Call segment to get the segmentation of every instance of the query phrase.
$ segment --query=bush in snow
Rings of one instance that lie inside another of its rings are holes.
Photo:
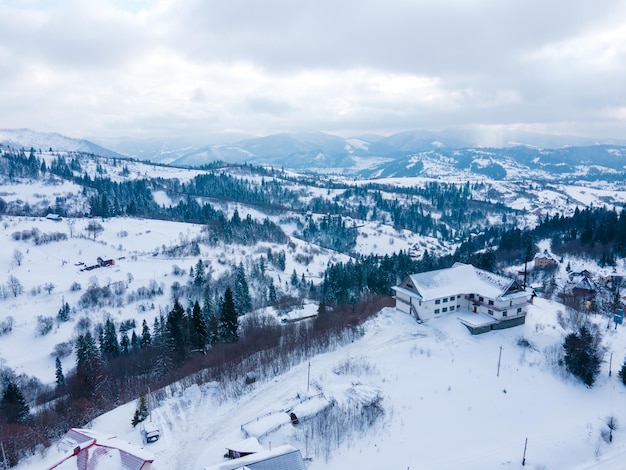
[[[14,322],[14,318],[11,316],[7,316],[0,324],[0,333],[2,334],[6,334],[11,332],[13,328]]]
[[[65,341],[67,342],[62,342],[55,345],[52,352],[49,354],[53,357],[63,358],[69,356],[73,351],[74,346],[72,341]]]
[[[54,318],[49,316],[45,317],[40,315],[37,318],[36,334],[40,336],[44,336],[48,334],[52,330],[54,322]]]
[[[79,291],[82,289],[81,284],[77,282],[73,282],[70,287],[70,291],[75,292]]]
[[[91,330],[92,324],[91,320],[87,317],[81,317],[77,322],[74,329],[77,336],[85,335],[85,334]]]

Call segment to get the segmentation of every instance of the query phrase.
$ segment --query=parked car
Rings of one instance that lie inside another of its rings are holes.
[[[160,432],[159,428],[155,423],[151,422],[145,422],[141,424],[141,432],[144,439],[146,443],[150,443],[155,442],[160,438]]]

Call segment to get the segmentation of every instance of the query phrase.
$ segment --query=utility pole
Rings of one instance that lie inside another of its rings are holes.
[[[610,377],[612,373],[611,369],[612,363],[612,357],[613,353],[611,351],[610,356],[609,373],[609,377]]]
[[[501,360],[502,346],[500,346],[499,357],[498,362],[497,373],[497,377],[499,377],[499,373],[500,369]]]
[[[526,457],[526,453],[527,447],[528,438],[526,438],[525,441],[524,451],[523,453],[522,466],[525,466]]]
[[[309,392],[310,380],[310,372],[311,364],[309,360],[308,364],[308,368],[307,383],[307,393]]]

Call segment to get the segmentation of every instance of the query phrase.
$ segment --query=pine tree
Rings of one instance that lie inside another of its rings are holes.
[[[59,357],[56,357],[55,366],[55,371],[56,385],[59,387],[63,386],[65,382],[65,378],[63,373],[61,361],[60,361]]]
[[[131,349],[135,351],[140,349],[141,347],[140,339],[137,335],[134,330],[132,332],[130,341]]]
[[[70,311],[71,311],[69,304],[65,302],[60,309],[57,315],[57,319],[62,322],[65,322],[69,320]]]
[[[236,308],[240,315],[243,315],[251,311],[251,298],[248,285],[245,274],[244,268],[242,263],[240,263],[237,269],[235,281],[235,285],[233,291],[233,296]]]
[[[221,314],[219,324],[219,335],[221,340],[225,342],[237,342],[239,338],[238,333],[239,322],[238,321],[238,315],[233,298],[233,292],[229,286],[225,292],[221,308]]]
[[[24,423],[28,417],[30,411],[25,399],[20,389],[13,381],[9,380],[3,392],[0,402],[0,410],[8,423]]]
[[[86,333],[77,337],[75,345],[76,353],[76,375],[81,385],[74,391],[81,396],[91,397],[95,391],[96,379],[99,373],[100,367],[100,355],[94,338],[88,330]]]
[[[594,336],[587,326],[583,325],[579,329],[578,333],[574,332],[566,336],[563,346],[565,353],[563,361],[568,371],[582,380],[587,386],[591,387],[595,382],[596,377],[600,371],[600,367],[602,360],[603,351],[600,345],[600,339],[599,332]]]
[[[207,327],[201,308],[197,300],[193,305],[191,320],[191,347],[197,350],[203,350],[206,345],[208,340]]]
[[[101,346],[101,351],[102,355],[105,360],[110,360],[115,358],[120,355],[120,343],[118,342],[116,328],[113,322],[108,318],[105,323],[102,335]]]
[[[120,354],[123,355],[128,355],[130,351],[131,343],[129,338],[127,332],[124,332],[122,335],[119,347],[120,349]]]
[[[217,343],[220,339],[219,326],[219,321],[217,317],[214,313],[211,313],[207,321],[207,339],[209,345],[213,345]]]
[[[151,345],[152,340],[149,328],[146,320],[144,319],[142,323],[142,332],[141,337],[140,344],[142,348]]]
[[[141,395],[139,398],[136,409],[133,416],[131,423],[133,427],[134,427],[141,422],[145,421],[149,414],[147,403],[145,395]]]
[[[168,348],[172,353],[173,358],[177,363],[181,363],[187,358],[189,347],[189,336],[188,319],[184,309],[176,298],[173,308],[168,314],[166,321],[166,344]]]
[[[198,261],[195,267],[195,274],[193,282],[195,287],[200,287],[204,284],[205,280],[205,273],[204,264],[202,260],[198,260]]]
[[[270,282],[268,290],[268,296],[270,305],[276,304],[277,300],[277,295],[275,287],[273,281],[273,279],[270,279]]]

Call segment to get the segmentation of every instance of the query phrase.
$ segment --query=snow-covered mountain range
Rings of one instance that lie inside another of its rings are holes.
[[[227,141],[198,147],[179,140],[159,142],[138,141],[129,138],[107,141],[114,151],[84,139],[75,139],[57,134],[41,133],[25,129],[13,130],[0,130],[0,144],[24,149],[50,147],[54,150],[91,152],[99,155],[132,158],[177,166],[195,167],[219,160],[229,163],[245,163],[306,171],[344,174],[369,178],[418,176],[437,177],[470,174],[481,175],[500,180],[513,179],[532,173],[535,179],[560,181],[575,178],[616,180],[625,179],[626,149],[623,142],[596,141],[592,139],[518,132],[501,135],[493,139],[494,145],[481,147],[473,133],[458,131],[409,131],[388,136],[366,136],[346,138],[320,132],[285,133],[239,140],[234,135]]]

